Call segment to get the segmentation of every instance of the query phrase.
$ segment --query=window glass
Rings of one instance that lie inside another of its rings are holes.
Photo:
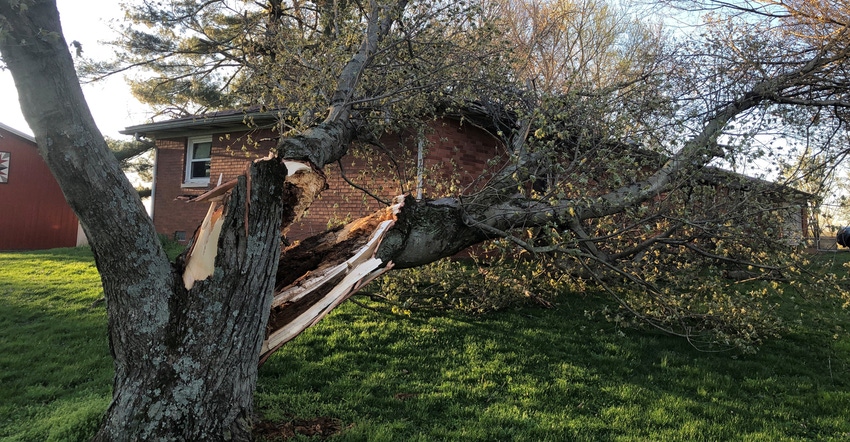
[[[208,160],[206,161],[193,161],[191,165],[191,178],[210,178],[210,161]]]
[[[205,142],[201,143],[195,143],[193,146],[193,154],[192,156],[194,160],[205,159],[209,159],[211,150],[211,142]]]
[[[212,143],[209,137],[205,137],[200,139],[189,140],[186,158],[186,183],[199,184],[204,184],[209,182],[210,172]]]

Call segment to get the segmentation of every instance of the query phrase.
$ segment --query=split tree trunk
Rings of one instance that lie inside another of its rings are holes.
[[[85,228],[102,279],[108,314],[110,347],[115,367],[113,399],[96,440],[122,441],[141,440],[250,440],[253,392],[279,265],[280,225],[297,217],[324,186],[318,169],[342,156],[353,135],[346,100],[381,38],[406,2],[402,0],[386,17],[379,17],[380,7],[373,11],[362,46],[343,70],[328,121],[298,137],[285,140],[281,156],[308,163],[303,176],[287,178],[286,166],[276,157],[254,163],[231,193],[224,213],[220,213],[201,250],[187,257],[187,262],[169,263],[135,190],[130,185],[96,127],[84,99],[61,28],[54,0],[15,2],[0,0],[0,51],[16,83],[24,116],[35,133],[40,152]],[[329,283],[330,302],[320,309],[325,314],[384,263],[370,255],[378,243],[373,242],[370,251],[348,265],[341,284]],[[295,334],[321,316],[300,318]],[[280,305],[297,301],[298,295],[281,300]],[[316,303],[301,304],[314,315]]]
[[[188,290],[179,272],[173,275],[168,319],[161,326],[154,341],[141,343],[152,347],[137,349],[141,357],[123,358],[116,356],[116,379],[114,397],[105,423],[95,440],[250,440],[257,361],[267,321],[280,247],[280,225],[285,168],[275,160],[253,164],[249,171],[250,180],[243,176],[231,195],[218,242],[219,252],[215,259],[215,271],[210,277],[197,281]],[[124,339],[121,333],[113,332],[113,339]]]
[[[35,135],[38,149],[85,228],[102,279],[108,314],[110,347],[115,369],[113,400],[96,439],[114,441],[155,440],[251,440],[250,422],[258,359],[270,307],[279,253],[279,236],[283,207],[285,167],[277,160],[254,164],[232,193],[219,240],[214,274],[187,290],[182,279],[183,269],[168,262],[152,223],[140,201],[96,127],[84,99],[62,32],[54,0],[15,2],[0,0],[0,52],[16,83],[24,114]]]

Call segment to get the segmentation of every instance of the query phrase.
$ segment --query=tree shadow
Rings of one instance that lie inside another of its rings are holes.
[[[619,330],[614,324],[585,316],[585,309],[598,307],[594,301],[580,299],[563,303],[557,310],[524,309],[472,318],[448,313],[405,320],[346,305],[283,349],[261,369],[257,399],[260,410],[270,416],[283,412],[301,416],[332,416],[350,424],[342,439],[361,440],[371,434],[387,434],[386,440],[413,439],[422,434],[439,439],[490,440],[608,440],[620,438],[687,440],[699,439],[843,437],[850,429],[843,417],[850,412],[850,342],[837,347],[832,342],[793,335],[764,345],[756,356],[730,352],[708,353],[696,350],[682,339],[640,330]],[[822,369],[830,364],[831,375]]]

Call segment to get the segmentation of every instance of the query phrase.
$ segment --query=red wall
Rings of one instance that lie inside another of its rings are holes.
[[[213,187],[222,173],[224,183],[241,173],[250,159],[265,155],[276,142],[270,132],[252,134],[253,139],[261,140],[259,148],[243,151],[244,140],[236,133],[213,135],[213,147],[211,165],[211,186],[203,188],[182,187],[186,138],[161,139],[157,141],[157,164],[154,203],[154,221],[158,232],[173,239],[176,231],[183,231],[188,240],[200,224],[208,208],[208,203],[187,203],[176,198],[198,195]],[[447,176],[454,176],[461,185],[460,190],[485,174],[488,160],[504,152],[500,142],[482,130],[469,126],[460,126],[453,120],[438,120],[433,125],[433,131],[427,134],[428,142],[425,164],[426,172],[424,194],[425,198],[444,196],[447,189],[442,188]],[[417,145],[415,138],[409,135],[390,135],[381,140],[386,149],[357,148],[341,162],[346,178],[386,201],[404,192],[415,194],[416,157]],[[345,222],[370,214],[382,207],[382,203],[351,186],[343,178],[338,164],[326,166],[328,186],[301,221],[292,226],[286,237],[290,239],[302,239],[326,230],[330,224]],[[393,157],[394,163],[388,160],[389,155]]]
[[[0,250],[32,250],[75,246],[77,242],[78,221],[76,216],[66,202],[61,190],[43,160],[38,154],[34,143],[0,128],[0,151],[11,153],[7,183],[0,183]]]
[[[236,177],[244,171],[248,162],[260,156],[265,156],[274,144],[267,133],[254,135],[251,141],[244,138],[227,137],[223,134],[215,134],[212,138],[210,185],[203,187],[183,187],[183,180],[185,172],[185,164],[184,159],[187,137],[157,140],[156,167],[153,208],[153,218],[157,232],[175,240],[175,232],[184,232],[186,240],[191,238],[195,230],[201,223],[210,204],[187,202],[187,199],[201,194],[215,187],[220,177],[226,182]],[[262,139],[259,147],[250,147],[243,150],[243,146],[253,144],[253,139]]]

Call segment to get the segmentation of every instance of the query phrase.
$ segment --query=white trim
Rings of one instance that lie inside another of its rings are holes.
[[[150,206],[149,215],[152,220],[154,219],[154,212],[156,193],[156,187],[158,163],[158,147],[153,148],[153,165],[151,185]]]
[[[89,243],[81,222],[79,221],[78,220],[78,225],[76,241],[76,247],[79,247],[89,245]]]
[[[205,136],[191,137],[187,139],[184,156],[185,160],[185,165],[183,183],[183,187],[198,187],[207,186],[210,181],[209,177],[197,178],[191,178],[191,169],[193,161],[192,154],[194,145],[202,143],[212,143],[212,136],[210,135]],[[210,162],[212,155],[212,145],[210,148]]]
[[[195,180],[196,181],[185,182],[181,184],[181,188],[204,188],[208,187],[209,183],[209,180],[205,181]]]
[[[25,139],[34,143],[35,143],[35,138],[31,135],[25,133],[15,129],[0,122],[0,128],[8,132]]]

